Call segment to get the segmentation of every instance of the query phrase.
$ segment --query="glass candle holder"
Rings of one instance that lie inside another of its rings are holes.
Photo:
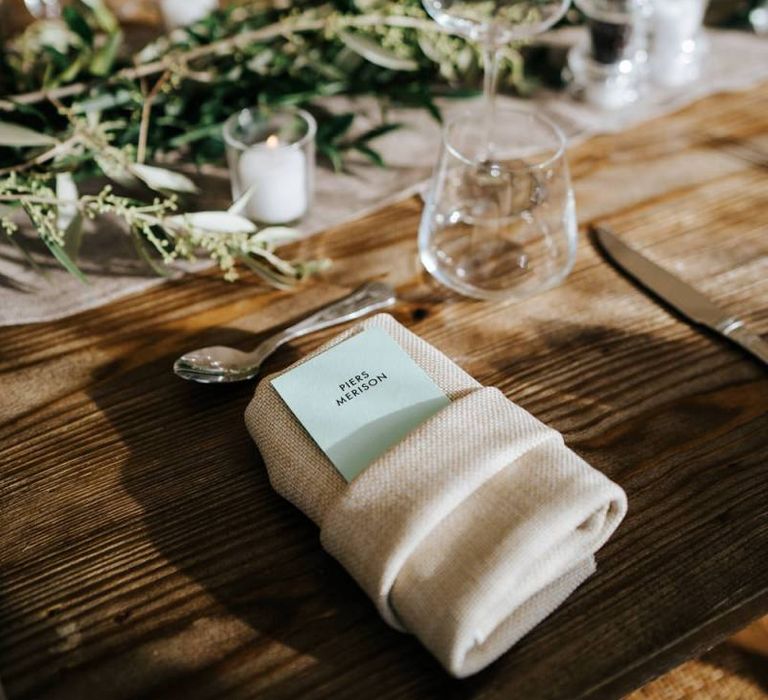
[[[527,111],[499,107],[492,134],[494,147],[492,160],[487,157],[485,123],[477,114],[467,114],[449,123],[444,131],[441,153],[426,201],[419,232],[419,251],[422,264],[434,278],[463,295],[484,299],[525,298],[559,284],[572,269],[576,251],[577,225],[574,200],[565,153],[565,138],[559,128],[545,118]]]
[[[261,108],[249,108],[235,113],[225,123],[223,129],[234,201],[247,195],[244,212],[252,220],[267,224],[286,224],[298,221],[307,211],[311,203],[314,182],[316,121],[308,112],[298,109],[285,109],[265,110]]]
[[[646,70],[646,31],[648,12],[648,0],[576,0],[576,5],[586,14],[588,34],[582,42],[573,47],[569,53],[568,60],[572,92],[586,101],[606,109],[619,109],[635,102],[640,96]]]
[[[702,29],[707,0],[653,0],[649,31],[650,38],[649,55],[649,64],[653,81],[658,85],[665,87],[676,87],[695,81],[700,76],[702,60],[707,48]]]

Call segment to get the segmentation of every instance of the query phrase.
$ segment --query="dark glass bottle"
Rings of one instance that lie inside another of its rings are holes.
[[[631,40],[633,28],[630,23],[622,22],[612,22],[594,19],[589,19],[588,24],[590,33],[592,58],[597,62],[604,64],[613,64],[622,59]]]

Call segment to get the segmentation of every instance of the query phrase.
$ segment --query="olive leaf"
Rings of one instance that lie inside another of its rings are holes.
[[[0,121],[0,146],[23,147],[53,145],[58,143],[57,139],[52,136],[12,123]]]
[[[90,65],[90,73],[99,77],[108,75],[114,63],[123,38],[122,31],[116,31],[109,35],[105,43],[95,53]]]
[[[142,180],[146,185],[152,189],[160,191],[168,191],[186,193],[195,193],[199,190],[196,185],[190,179],[184,175],[164,168],[138,163],[133,163],[128,166],[130,173]]]
[[[175,227],[186,228],[191,228],[214,233],[254,233],[257,229],[254,223],[242,216],[224,211],[200,211],[167,217],[166,222]]]
[[[113,158],[100,153],[94,153],[94,161],[105,175],[112,180],[124,186],[136,185],[136,181],[131,174],[126,169],[123,163],[117,161]]]
[[[114,33],[118,31],[119,25],[117,18],[115,16],[101,0],[81,0],[83,4],[87,6],[92,12],[96,22],[102,30],[108,33]]]
[[[127,104],[135,100],[134,94],[127,90],[123,89],[119,89],[113,93],[103,93],[82,100],[73,104],[73,111],[77,113],[85,113],[100,112]]]
[[[417,71],[420,65],[414,60],[401,57],[387,50],[371,38],[346,31],[340,31],[339,37],[345,46],[371,63],[387,69],[398,71]]]
[[[266,248],[253,247],[250,251],[251,255],[265,259],[270,264],[272,268],[289,278],[295,277],[296,273],[293,265],[290,263],[282,259]]]
[[[140,257],[150,268],[156,275],[168,278],[172,276],[173,271],[153,257],[143,236],[137,231],[131,231],[131,237],[135,249]]]
[[[71,173],[65,172],[56,175],[56,196],[59,201],[57,209],[57,228],[63,232],[63,238],[64,242],[63,249],[69,258],[76,259],[82,242],[84,219],[77,206],[78,190]]]
[[[261,243],[271,246],[278,246],[290,243],[302,239],[302,233],[293,228],[281,226],[270,226],[260,230],[252,238],[252,240]]]
[[[270,266],[247,255],[242,255],[237,259],[248,268],[252,272],[276,289],[285,290],[291,289],[294,285],[298,278],[296,273],[288,277],[274,270]]]
[[[93,46],[94,35],[92,30],[83,16],[73,7],[68,6],[63,8],[63,18],[69,28],[82,39],[85,45],[89,46]]]
[[[232,205],[228,208],[227,212],[231,214],[238,215],[242,214],[245,210],[246,206],[257,186],[257,183],[254,183],[234,201]]]
[[[71,259],[76,259],[82,243],[84,227],[84,220],[82,215],[78,210],[64,231],[64,251]]]
[[[77,266],[62,246],[58,243],[45,236],[41,236],[41,238],[53,255],[64,268],[81,282],[85,284],[90,284],[89,280]]]

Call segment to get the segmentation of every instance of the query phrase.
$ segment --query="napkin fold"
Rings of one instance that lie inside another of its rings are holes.
[[[509,400],[499,390],[482,386],[444,355],[384,313],[371,318],[334,338],[300,363],[364,329],[377,326],[389,333],[446,394],[452,403],[423,423],[347,484],[272,387],[270,376],[261,381],[246,411],[246,424],[262,455],[274,489],[321,526],[321,544],[359,582],[390,626],[415,634],[451,674],[461,678],[483,669],[559,606],[595,569],[594,555],[620,523],[627,509],[624,491],[565,446],[561,435]]]

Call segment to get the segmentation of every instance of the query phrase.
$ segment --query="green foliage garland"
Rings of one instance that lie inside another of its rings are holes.
[[[62,22],[37,22],[20,37],[3,45],[0,63],[0,133],[0,206],[23,209],[40,237],[63,267],[81,277],[76,261],[83,220],[107,213],[121,218],[143,256],[159,271],[175,259],[188,259],[202,251],[218,263],[227,279],[236,279],[238,261],[278,286],[291,284],[322,264],[287,262],[274,255],[274,247],[294,237],[282,227],[260,230],[234,210],[179,216],[179,197],[196,189],[189,179],[164,167],[184,160],[200,165],[220,162],[223,156],[222,124],[233,111],[256,104],[266,108],[298,104],[312,111],[318,120],[317,149],[328,165],[340,170],[348,153],[355,151],[381,167],[384,163],[374,146],[375,139],[398,126],[385,122],[362,134],[355,130],[355,113],[331,113],[316,100],[333,95],[376,95],[385,114],[389,103],[424,108],[440,119],[434,99],[439,95],[463,96],[470,93],[461,81],[474,83],[480,72],[478,51],[461,39],[447,35],[425,15],[418,1],[361,0],[303,1],[286,7],[259,2],[215,12],[191,26],[159,38],[131,57],[124,56],[122,30],[101,0],[84,0],[66,9]],[[115,194],[110,185],[97,196],[79,196],[76,183],[92,176],[105,176],[131,194]],[[503,55],[502,74],[517,87],[523,87],[522,56],[511,47]],[[0,230],[13,241],[17,225],[7,210],[0,209]],[[135,195],[138,184],[154,192],[151,198]]]

